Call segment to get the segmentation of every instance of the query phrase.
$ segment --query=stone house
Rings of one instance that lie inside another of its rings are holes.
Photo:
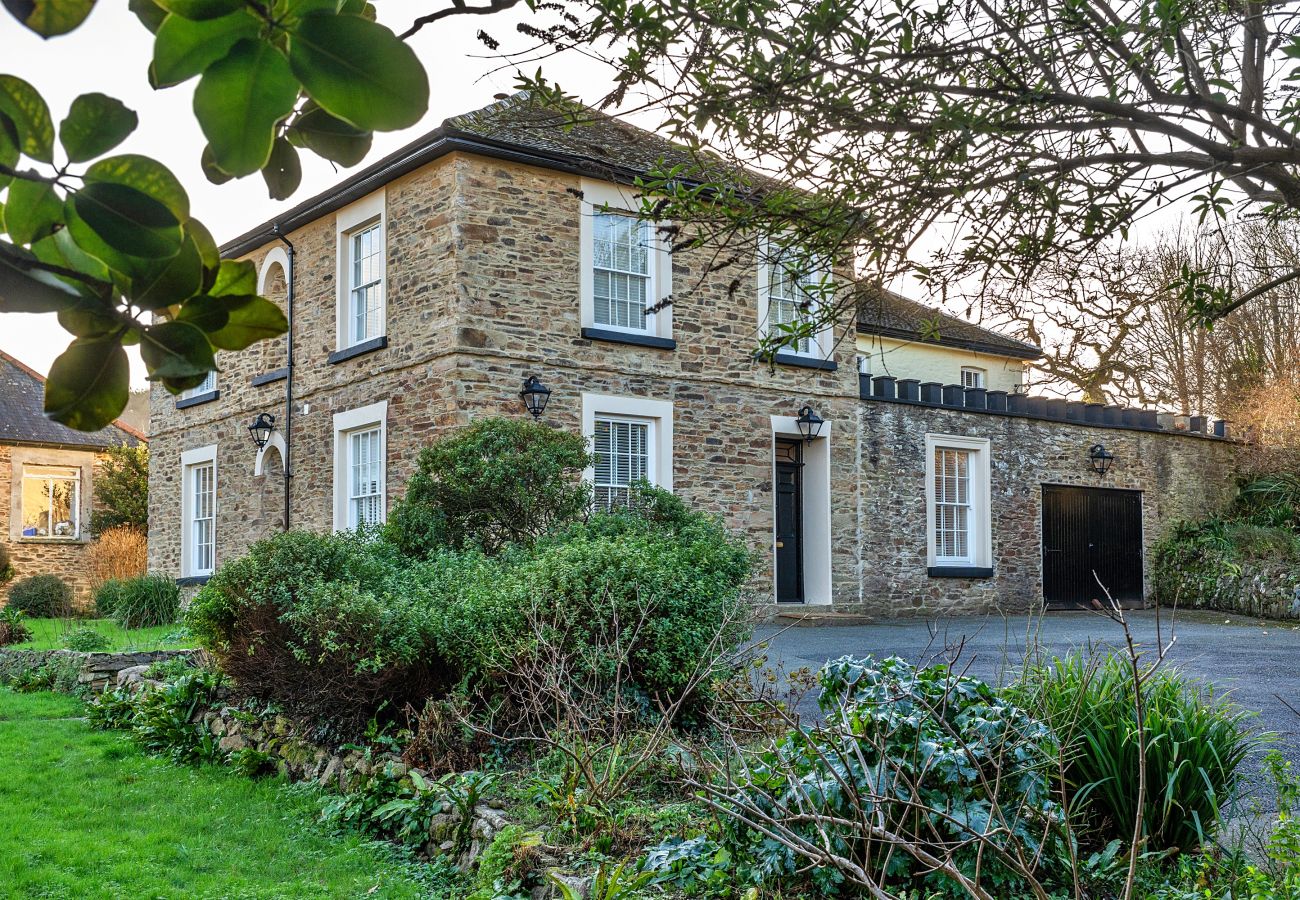
[[[82,599],[89,594],[88,548],[91,537],[88,528],[93,508],[93,487],[97,469],[108,447],[124,443],[133,446],[146,441],[143,434],[120,420],[93,433],[79,432],[47,419],[43,413],[44,376],[0,350],[0,499],[0,543],[8,549],[14,569],[14,579],[0,587],[0,598],[15,580],[38,574],[56,574],[68,582]]]
[[[887,293],[858,317],[766,362],[753,353],[763,330],[799,314],[789,275],[755,257],[715,271],[702,251],[670,251],[662,230],[629,214],[640,205],[631,183],[659,159],[690,160],[654,134],[602,116],[569,131],[518,95],[462,116],[222,247],[227,256],[256,262],[262,294],[290,307],[290,337],[218,357],[219,374],[179,399],[153,389],[150,568],[195,584],[255,540],[286,526],[325,530],[382,520],[405,486],[420,447],[481,415],[525,416],[520,385],[534,375],[552,392],[541,420],[588,437],[598,460],[588,475],[601,502],[617,502],[631,480],[642,476],[721,516],[760,553],[754,591],[763,604],[798,603],[885,616],[1031,607],[1092,598],[1096,568],[1130,601],[1144,597],[1146,550],[1170,520],[1206,513],[1227,498],[1234,445],[1197,420],[1195,433],[1162,430],[1151,414],[1025,396],[1022,371],[1037,349]],[[250,442],[248,426],[262,412],[276,420],[265,448]],[[1111,471],[1095,475],[1089,449],[1107,447]],[[806,409],[823,421],[810,439],[799,419]]]

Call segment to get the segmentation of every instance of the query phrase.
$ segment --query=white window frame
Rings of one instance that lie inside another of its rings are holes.
[[[991,440],[943,434],[925,434],[925,466],[926,534],[928,566],[932,568],[973,568],[984,569],[992,567],[991,487]],[[962,559],[942,558],[937,554],[935,472],[935,452],[940,449],[964,451],[968,453],[968,496],[970,508],[968,523],[967,557]]]
[[[657,419],[613,415],[597,411],[593,417],[592,444],[593,458],[596,454],[596,443],[595,438],[596,426],[602,422],[616,425],[623,424],[631,426],[646,426],[646,481],[657,471],[657,454],[656,449]],[[598,491],[601,487],[596,480],[596,467],[593,463],[591,480],[593,491]],[[626,488],[630,492],[631,484],[640,479],[635,479],[627,485],[606,485],[606,487]]]
[[[336,350],[343,350],[387,334],[387,302],[388,292],[386,266],[389,235],[386,211],[386,191],[381,189],[339,210],[336,215]],[[377,333],[358,341],[352,340],[352,312],[353,236],[374,226],[379,227],[379,309]]]
[[[213,444],[183,452],[181,456],[181,488],[182,524],[181,571],[182,577],[199,577],[211,575],[215,569],[217,557],[218,495],[219,475],[217,461],[217,445]],[[195,558],[194,499],[192,480],[195,469],[207,465],[212,469],[211,509],[212,515],[212,566],[205,568],[197,566]]]
[[[770,317],[771,305],[771,274],[774,260],[781,251],[772,239],[763,239],[759,245],[757,272],[757,287],[758,297],[757,308],[759,333],[766,337],[772,334]],[[807,348],[803,349],[788,345],[782,346],[779,352],[812,359],[828,359],[833,345],[833,327],[828,324],[810,337]],[[822,268],[809,273],[810,277],[830,283],[834,277],[829,270]]]
[[[386,424],[388,400],[363,407],[334,414],[333,419],[334,440],[333,528],[337,531],[347,530],[353,527],[351,523],[350,461],[350,438],[355,433],[378,428],[380,436],[380,522],[386,521],[387,505],[387,451],[388,447]]]
[[[579,285],[581,326],[586,328],[672,339],[672,304],[646,314],[646,326],[643,330],[595,322],[594,260],[595,216],[601,213],[622,213],[635,217],[641,208],[640,198],[631,189],[584,178],[581,182],[582,199],[580,206],[580,272]],[[663,222],[645,222],[649,243],[649,278],[647,288],[647,310],[652,309],[672,294],[672,272],[671,247],[662,230]]]
[[[962,366],[960,369],[960,382],[963,388],[985,388],[987,385],[987,370],[981,367],[971,366]],[[975,383],[968,383],[968,376],[970,376]]]
[[[73,541],[80,540],[81,508],[81,490],[82,470],[79,466],[36,463],[23,463],[21,471],[21,482],[19,494],[19,533],[23,541]],[[26,520],[25,489],[28,480],[48,482],[45,493],[46,511],[51,517],[48,527],[52,530],[52,511],[53,498],[49,484],[55,481],[67,481],[73,483],[73,492],[70,507],[72,519],[73,533],[64,535],[49,534],[43,535],[26,535],[21,533]]]
[[[648,424],[647,447],[647,480],[652,484],[669,491],[673,490],[673,402],[642,398],[591,393],[582,393],[582,434],[590,450],[594,448],[595,424],[597,418],[638,422]],[[584,480],[594,487],[595,479],[594,460],[584,473]]]
[[[183,390],[179,395],[179,399],[184,400],[212,392],[218,390],[217,375],[216,370],[211,370],[206,375],[204,381],[195,387]]]

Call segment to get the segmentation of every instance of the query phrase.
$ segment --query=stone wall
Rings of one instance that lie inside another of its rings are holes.
[[[47,650],[30,650],[0,649],[0,683],[14,679],[25,673],[39,669],[51,663],[62,666],[77,667],[77,685],[96,694],[121,684],[120,673],[128,670],[137,674],[155,663],[179,657],[199,659],[204,655],[202,650],[169,650],[122,653],[100,652],[80,652],[63,649]]]
[[[94,475],[104,455],[93,451],[11,445],[0,445],[0,542],[9,552],[15,572],[12,580],[0,587],[0,602],[6,596],[9,588],[18,580],[38,574],[53,574],[62,578],[73,587],[77,602],[84,605],[90,601],[90,578],[88,557],[90,540],[88,529],[92,507]],[[24,538],[21,533],[21,483],[24,464],[81,468],[82,472],[80,490],[80,536],[74,539],[40,539]]]

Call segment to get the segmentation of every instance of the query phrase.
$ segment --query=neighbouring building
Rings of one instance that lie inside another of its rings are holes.
[[[748,537],[761,556],[754,588],[762,603],[799,603],[886,616],[1068,605],[1098,596],[1096,574],[1124,600],[1142,600],[1148,547],[1170,522],[1216,509],[1230,494],[1235,444],[1201,419],[1177,433],[1159,428],[1153,413],[1025,396],[1022,375],[1037,349],[891,294],[863,305],[860,317],[765,362],[753,356],[764,329],[800,314],[787,277],[756,258],[713,271],[701,251],[670,252],[655,224],[637,221],[633,180],[661,158],[690,160],[656,135],[602,116],[571,130],[520,94],[461,117],[222,247],[227,256],[256,262],[262,293],[283,304],[293,281],[292,367],[286,339],[218,357],[219,374],[179,399],[153,389],[149,567],[193,584],[283,524],[325,531],[380,520],[403,491],[420,447],[481,415],[522,416],[521,383],[535,375],[552,391],[542,421],[586,435],[598,459],[588,476],[602,502],[617,502],[631,480],[642,476],[709,510]],[[261,412],[276,417],[276,429],[260,451],[249,438],[248,425]],[[806,440],[798,418],[808,408],[824,421],[814,438]]]
[[[120,420],[95,432],[79,432],[47,419],[43,412],[45,377],[7,354],[0,352],[0,498],[0,542],[9,550],[15,578],[0,588],[0,599],[15,580],[39,574],[55,574],[67,581],[83,600],[91,589],[87,554],[91,536],[88,529],[93,509],[93,490],[96,471],[107,447],[121,444],[136,445],[145,441],[143,434]]]

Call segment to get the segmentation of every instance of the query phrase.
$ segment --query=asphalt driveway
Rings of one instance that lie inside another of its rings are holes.
[[[955,668],[997,684],[1010,680],[1032,646],[1050,657],[1075,649],[1121,647],[1124,639],[1120,627],[1101,616],[1083,612],[1053,612],[1036,616],[960,618],[900,621],[851,626],[764,626],[756,637],[769,642],[768,660],[789,670],[803,666],[814,668],[841,655],[896,655],[915,663],[955,660]],[[1165,611],[1159,619],[1165,641],[1175,638],[1166,663],[1205,680],[1217,693],[1228,692],[1232,700],[1257,714],[1251,727],[1277,734],[1275,745],[1300,768],[1300,716],[1288,709],[1286,702],[1300,710],[1300,624],[1261,621],[1238,616],[1183,611],[1171,618]],[[1128,613],[1135,638],[1151,651],[1156,647],[1157,619],[1153,610]],[[1252,776],[1259,770],[1257,758],[1246,765]]]

